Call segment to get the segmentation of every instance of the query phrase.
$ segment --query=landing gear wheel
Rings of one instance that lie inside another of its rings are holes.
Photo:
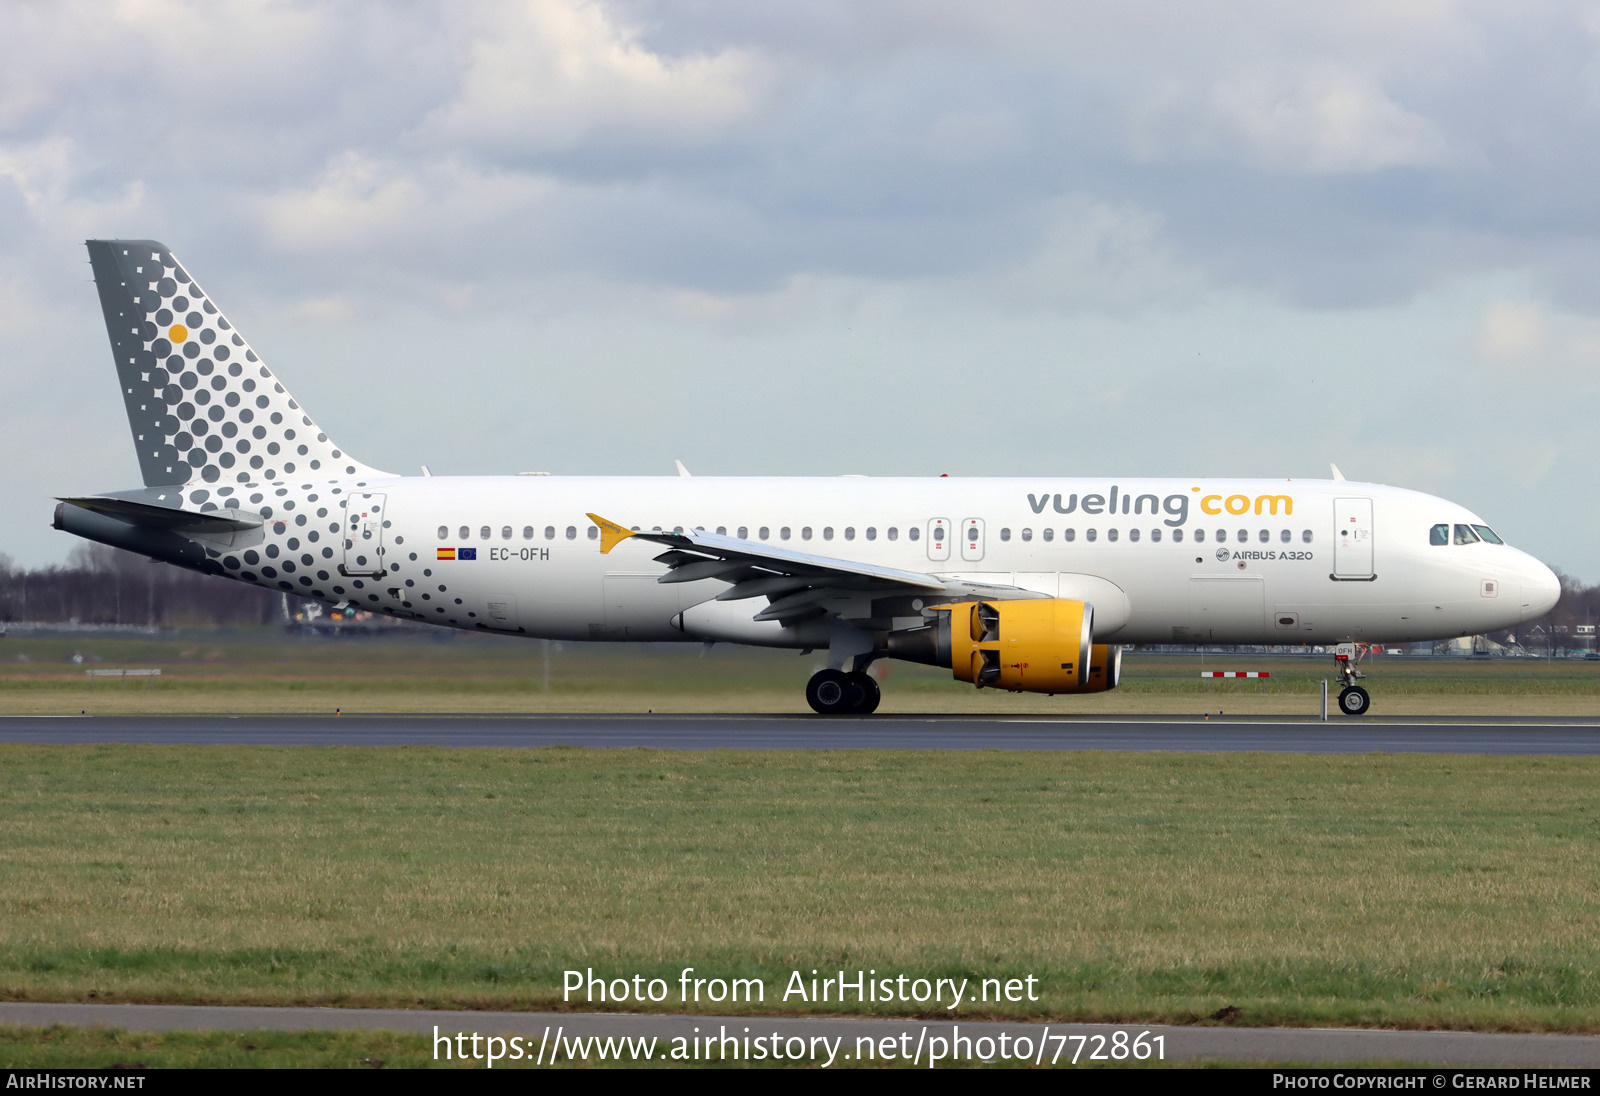
[[[822,715],[840,715],[852,712],[864,698],[862,686],[840,670],[824,669],[814,674],[808,682],[806,689],[806,700],[814,711]]]
[[[1339,694],[1338,703],[1340,709],[1344,714],[1356,716],[1364,714],[1368,711],[1371,702],[1368,692],[1360,686],[1351,686],[1342,690]]]
[[[861,690],[862,698],[854,710],[856,714],[866,715],[875,712],[881,700],[881,691],[876,680],[864,671],[856,671],[847,676]]]

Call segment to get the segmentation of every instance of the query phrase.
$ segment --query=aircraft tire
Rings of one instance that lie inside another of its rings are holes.
[[[864,698],[862,687],[848,675],[839,670],[824,669],[811,676],[806,688],[806,699],[811,708],[820,715],[841,715],[853,713]]]
[[[1347,715],[1357,716],[1365,714],[1369,709],[1371,703],[1369,694],[1364,688],[1357,686],[1351,686],[1342,690],[1338,699],[1338,705],[1341,712]]]
[[[861,701],[854,710],[856,714],[866,715],[874,712],[878,707],[881,701],[881,691],[877,681],[864,671],[859,671],[848,675],[861,691],[862,697]]]

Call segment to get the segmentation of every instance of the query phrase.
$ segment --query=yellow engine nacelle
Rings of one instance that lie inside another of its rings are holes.
[[[1093,607],[1085,602],[1068,599],[1029,599],[991,602],[967,602],[929,607],[940,615],[930,627],[890,636],[889,650],[892,656],[949,667],[955,677],[982,687],[1055,694],[1097,692],[1116,688],[1120,674],[1120,645],[1092,644]]]

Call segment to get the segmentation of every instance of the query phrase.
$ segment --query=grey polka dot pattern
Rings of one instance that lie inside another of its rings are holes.
[[[380,474],[337,448],[297,403],[165,246],[156,241],[87,241],[144,481],[147,486],[249,484],[304,478],[326,479]]]

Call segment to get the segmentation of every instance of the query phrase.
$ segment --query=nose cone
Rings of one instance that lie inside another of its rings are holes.
[[[1523,566],[1519,570],[1517,586],[1520,594],[1520,611],[1523,622],[1538,618],[1549,612],[1556,605],[1561,593],[1559,580],[1552,570],[1530,556],[1525,558]]]

